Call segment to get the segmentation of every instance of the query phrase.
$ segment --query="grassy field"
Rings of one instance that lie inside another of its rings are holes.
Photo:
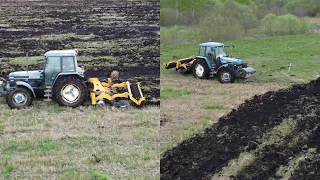
[[[146,107],[142,109],[131,108],[125,109],[115,109],[107,107],[103,108],[91,106],[72,109],[60,107],[55,103],[48,103],[40,101],[35,101],[33,108],[22,110],[9,110],[3,98],[0,98],[0,179],[105,179],[159,179],[159,146],[158,142],[159,122],[159,107]]]
[[[294,83],[305,83],[315,78],[319,77],[320,55],[317,45],[320,40],[320,34],[309,34],[305,35],[284,36],[232,41],[235,45],[233,52],[233,57],[242,59],[257,70],[256,77],[246,80],[237,80],[235,84],[222,85],[216,79],[204,80],[197,80],[191,75],[185,76],[172,70],[167,70],[162,66],[160,70],[161,74],[161,135],[160,139],[161,145],[161,153],[170,149],[183,140],[191,137],[198,133],[203,133],[204,128],[216,122],[218,118],[228,113],[246,100],[257,94],[262,94],[268,91],[273,91],[287,87]],[[181,58],[198,54],[198,44],[188,44],[186,45],[161,46],[161,63],[169,62],[173,56],[177,56]],[[231,42],[223,42],[228,45]],[[291,65],[291,69],[287,68]]]

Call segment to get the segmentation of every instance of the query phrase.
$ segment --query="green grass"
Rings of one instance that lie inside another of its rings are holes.
[[[305,35],[277,36],[259,39],[243,40],[239,40],[224,42],[226,44],[234,43],[235,47],[233,50],[233,57],[242,59],[257,70],[256,76],[253,79],[260,82],[284,82],[297,83],[309,81],[319,76],[320,57],[318,44],[320,40],[319,34],[309,34]],[[181,45],[165,46],[161,47],[161,64],[170,61],[174,55],[181,58],[188,57],[192,55],[197,55],[198,51],[198,44],[193,44],[191,45]],[[172,70],[167,70],[161,65],[161,74],[172,75],[177,73]],[[291,69],[288,73],[288,68],[291,62]]]
[[[44,139],[46,140],[37,141],[37,143],[33,143],[32,141],[14,141],[16,140],[11,141],[4,145],[2,152],[5,154],[14,154],[19,152],[32,151],[36,151],[40,152],[45,153],[51,150],[58,150],[59,148],[59,147],[56,143],[49,139]]]
[[[191,91],[185,90],[179,90],[171,88],[163,88],[161,91],[161,99],[166,99],[174,97],[187,96],[192,94]]]
[[[140,109],[135,108],[115,109],[108,107],[101,107],[87,106],[75,109],[62,107],[53,102],[34,101],[31,108],[20,110],[10,110],[5,103],[3,96],[0,99],[0,135],[1,139],[0,144],[0,179],[57,179],[61,180],[70,179],[70,180],[77,179],[97,180],[110,179],[159,179],[159,168],[158,163],[159,159],[158,140],[158,135],[159,107],[147,107]]]
[[[90,179],[95,180],[108,180],[109,179],[107,175],[104,175],[98,172],[92,172],[91,175],[92,178]]]
[[[5,156],[2,161],[1,159],[0,162],[1,162],[0,164],[3,164],[3,175],[5,179],[10,179],[12,171],[13,171],[14,168],[11,164],[10,166],[10,161],[13,159],[9,156]]]
[[[223,106],[219,104],[209,104],[207,105],[206,106],[205,104],[204,109],[208,110],[219,109],[224,109],[224,106]]]

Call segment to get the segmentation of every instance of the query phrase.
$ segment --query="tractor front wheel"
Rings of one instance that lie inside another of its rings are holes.
[[[218,73],[218,78],[220,82],[220,83],[224,84],[229,83],[233,83],[235,81],[235,77],[231,71],[227,69],[223,68],[225,69],[221,69]]]
[[[16,87],[18,88],[10,89],[8,92],[6,96],[6,102],[11,109],[21,109],[26,108],[30,106],[31,106],[32,102],[32,95],[30,91],[25,88],[21,87]]]
[[[56,86],[54,89],[53,96],[60,106],[71,107],[75,108],[81,105],[86,101],[88,92],[87,87],[84,81],[78,78],[74,77],[70,76],[72,77],[66,77],[59,80],[55,86]]]
[[[197,60],[193,63],[192,70],[194,77],[202,79],[207,79],[209,76],[209,71],[210,71],[208,66],[204,60],[199,60],[199,59]]]

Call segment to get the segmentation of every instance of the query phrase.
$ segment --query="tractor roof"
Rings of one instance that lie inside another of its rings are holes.
[[[43,55],[47,57],[48,56],[75,56],[77,55],[77,51],[75,50],[52,50],[47,52]]]
[[[205,42],[207,43],[198,44],[201,46],[209,47],[213,47],[224,46],[224,44],[216,42]]]

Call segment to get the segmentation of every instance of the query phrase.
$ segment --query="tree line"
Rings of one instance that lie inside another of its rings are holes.
[[[209,16],[214,13],[220,12],[226,3],[230,4],[234,3],[238,10],[245,10],[250,12],[252,14],[247,14],[247,16],[254,16],[258,20],[262,19],[268,14],[274,14],[278,16],[286,14],[291,14],[299,17],[308,16],[313,17],[320,16],[320,0],[161,0],[160,3],[161,10],[160,11],[160,22],[161,26],[182,25],[198,24],[202,21],[203,17]],[[240,13],[236,12],[228,11],[231,13]]]

